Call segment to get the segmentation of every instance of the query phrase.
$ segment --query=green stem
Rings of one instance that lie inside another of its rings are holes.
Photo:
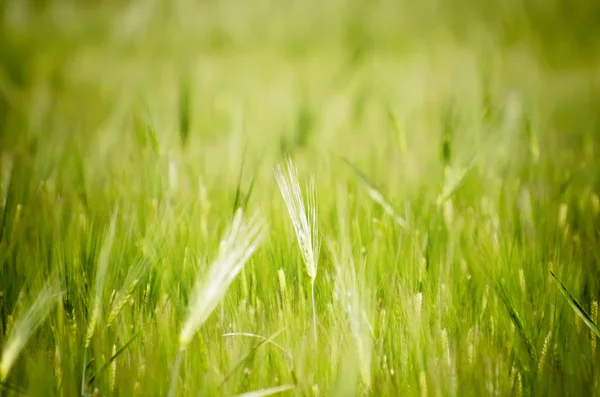
[[[171,384],[169,390],[168,397],[174,397],[176,392],[179,374],[179,372],[182,356],[182,350],[179,350],[176,359],[172,372],[171,380]]]
[[[313,321],[314,340],[315,342],[315,350],[318,350],[318,346],[317,327],[316,315],[315,304],[314,285],[314,281],[315,280],[311,281],[311,293],[312,301]]]

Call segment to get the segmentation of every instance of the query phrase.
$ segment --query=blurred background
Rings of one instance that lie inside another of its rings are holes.
[[[0,3],[0,145],[4,152],[32,154],[44,146],[45,163],[78,162],[80,168],[94,170],[103,167],[97,178],[111,167],[121,173],[128,148],[143,143],[148,136],[163,158],[183,148],[209,177],[223,178],[223,171],[234,181],[244,153],[258,158],[302,148],[320,154],[333,151],[360,160],[371,173],[390,166],[378,161],[393,141],[404,154],[407,177],[422,178],[438,161],[441,139],[453,128],[454,155],[468,159],[486,143],[520,142],[543,161],[582,160],[593,156],[599,117],[600,3],[592,1],[512,1],[428,0],[417,2],[383,0],[361,1],[233,1],[150,0],[120,1],[18,0]],[[152,133],[131,133],[149,127]],[[212,167],[217,161],[230,167]]]

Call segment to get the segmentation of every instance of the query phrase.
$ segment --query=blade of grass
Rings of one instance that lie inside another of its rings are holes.
[[[567,289],[565,286],[558,278],[552,270],[550,270],[551,275],[557,283],[561,292],[567,301],[576,313],[582,318],[585,323],[592,331],[596,336],[600,338],[600,331],[590,316],[585,310]]]
[[[268,338],[261,335],[254,334],[250,333],[240,332],[233,332],[231,333],[227,333],[222,335],[223,337],[242,336],[247,337],[256,338],[271,344],[280,349],[284,354],[292,356],[291,355],[291,353],[286,349],[282,346],[273,341]]]
[[[520,335],[524,344],[529,357],[532,361],[536,362],[536,356],[534,348],[532,343],[526,332],[522,321],[518,313],[515,309],[510,300],[508,294],[504,285],[501,281],[497,281],[496,285],[496,289],[498,294],[508,313],[511,320],[515,326],[519,335]]]
[[[283,332],[283,329],[276,332],[268,338],[266,338],[258,343],[245,355],[241,358],[225,376],[221,384],[221,387],[226,383],[240,366],[249,358],[253,355],[258,348],[264,344],[268,343],[272,343],[273,339]]]
[[[134,336],[119,349],[115,354],[110,357],[108,361],[104,363],[102,367],[99,369],[98,373],[100,373],[106,370],[115,359],[124,352],[139,335],[139,331]],[[96,378],[96,375],[92,375],[88,381],[88,388],[92,385]]]
[[[103,295],[108,267],[110,259],[110,255],[115,237],[117,220],[119,209],[115,208],[109,225],[102,243],[97,265],[94,289],[92,312],[88,324],[85,342],[85,348],[89,347],[92,338],[96,327],[100,318]]]
[[[296,388],[296,385],[283,385],[260,390],[239,394],[234,397],[261,397],[275,394],[279,393]]]
[[[185,74],[180,81],[179,88],[179,99],[178,110],[179,126],[180,142],[183,149],[187,146],[189,138],[190,122],[190,112],[191,94],[189,77]]]
[[[348,165],[358,178],[365,186],[371,199],[381,206],[388,215],[400,226],[405,229],[408,229],[408,223],[405,219],[398,215],[396,213],[392,205],[385,197],[372,180],[356,166],[346,158],[341,159]]]
[[[255,172],[254,172],[248,188],[248,190],[244,198],[244,200],[242,206],[242,207],[245,211],[247,208],[248,203],[254,189],[258,174],[259,174],[260,165],[260,161],[256,166]],[[261,154],[262,155],[258,158],[263,159],[264,157],[265,148],[264,147]]]

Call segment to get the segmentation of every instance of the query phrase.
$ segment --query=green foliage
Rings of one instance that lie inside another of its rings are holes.
[[[481,5],[471,0],[270,2],[132,0],[128,1],[0,1],[0,395],[300,395],[594,395],[600,388],[598,313],[600,264],[600,166],[597,7],[594,3],[494,1]]]

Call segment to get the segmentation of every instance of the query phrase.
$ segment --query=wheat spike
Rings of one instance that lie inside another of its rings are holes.
[[[238,210],[228,231],[221,242],[218,256],[210,267],[208,274],[201,288],[196,288],[192,302],[189,308],[189,312],[179,337],[180,351],[185,350],[195,334],[221,300],[229,286],[242,269],[250,257],[257,249],[263,237],[263,227],[256,217],[251,218],[248,222],[244,222],[242,209]]]
[[[4,342],[2,354],[0,361],[0,381],[4,382],[8,376],[11,369],[16,359],[32,334],[39,327],[58,301],[60,294],[60,288],[58,283],[54,278],[46,283],[29,309],[21,315],[17,317]]]
[[[286,155],[286,165],[284,168],[278,163],[275,168],[275,177],[293,225],[305,265],[307,273],[312,282],[315,280],[317,273],[317,265],[319,253],[319,238],[317,226],[317,216],[316,191],[313,178],[307,186],[307,202],[305,206],[298,178],[297,171],[290,157]]]
[[[286,206],[294,228],[306,269],[306,271],[311,281],[311,296],[313,316],[313,328],[315,344],[317,344],[317,328],[314,289],[317,272],[320,243],[317,225],[317,205],[315,184],[312,178],[307,187],[307,202],[305,206],[298,178],[297,171],[290,157],[286,155],[286,164],[285,169],[278,163],[275,168],[275,177]]]

